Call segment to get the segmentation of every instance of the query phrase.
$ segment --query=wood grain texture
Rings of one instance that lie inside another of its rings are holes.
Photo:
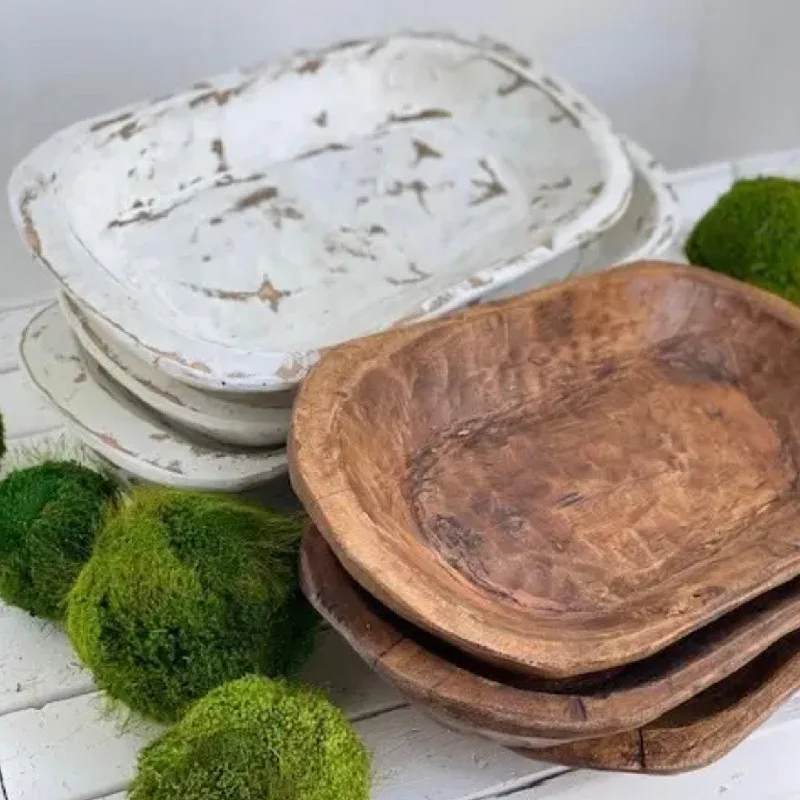
[[[692,698],[743,667],[784,636],[800,628],[800,579],[790,582],[745,605],[649,659],[605,675],[584,677],[582,681],[550,681],[524,678],[484,664],[404,622],[369,595],[350,578],[318,531],[312,527],[305,535],[301,551],[301,580],[306,596],[328,622],[337,630],[364,660],[408,698],[448,726],[481,735],[509,746],[541,747],[550,742],[584,739],[630,730],[645,725]]]
[[[744,284],[695,268],[652,261],[603,272],[442,320],[349,343],[328,352],[302,388],[295,409],[290,440],[293,486],[341,561],[360,584],[401,616],[486,661],[542,677],[566,677],[610,668],[649,656],[746,601],[800,574],[797,469],[800,446],[800,408],[796,402],[796,376],[800,370],[800,310]]]
[[[786,637],[742,669],[661,718],[641,728],[614,736],[529,751],[531,757],[568,765],[604,770],[639,772],[651,774],[673,774],[702,768],[723,757],[770,716],[773,711],[800,687],[800,631]]]

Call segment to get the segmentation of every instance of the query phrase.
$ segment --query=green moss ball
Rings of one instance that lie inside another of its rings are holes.
[[[317,693],[279,681],[248,677],[220,687],[193,706],[176,726],[144,750],[140,757],[138,772],[129,795],[129,800],[319,800],[369,800],[369,761],[361,741],[338,710]]]
[[[64,616],[67,596],[82,567],[90,557],[92,546],[106,506],[116,495],[116,487],[108,479],[76,463],[50,461],[36,466],[11,472],[0,484],[0,595],[7,603],[18,606],[37,616],[60,621]]]
[[[796,303],[800,302],[800,181],[776,177],[762,177],[737,181],[728,193],[722,196],[693,229],[686,244],[686,255],[692,263],[709,268],[768,290]]]
[[[69,597],[67,632],[76,651],[108,695],[146,716],[164,722],[176,720],[192,702],[223,683],[250,674],[276,676],[292,674],[310,652],[317,618],[300,593],[297,574],[297,552],[304,522],[302,518],[268,511],[237,498],[168,489],[138,488],[127,502],[106,519],[91,556]]]

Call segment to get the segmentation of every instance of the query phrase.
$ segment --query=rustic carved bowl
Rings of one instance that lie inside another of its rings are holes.
[[[438,321],[355,341],[329,351],[302,388],[294,411],[290,443],[293,485],[345,568],[365,588],[401,616],[485,661],[534,675],[557,678],[604,670],[647,657],[741,604],[800,573],[800,506],[796,489],[800,434],[797,382],[800,371],[800,310],[752,287],[697,268],[653,262],[602,272]]]
[[[301,579],[304,592],[318,611],[371,667],[402,693],[448,727],[480,735],[514,748],[538,748],[553,747],[541,756],[578,764],[607,759],[614,768],[627,768],[622,755],[632,750],[631,737],[641,728],[652,742],[669,737],[671,758],[687,757],[687,747],[677,747],[673,720],[692,718],[700,725],[700,709],[712,716],[708,690],[757,660],[762,672],[749,671],[752,694],[772,708],[786,696],[787,687],[800,685],[798,668],[781,667],[781,677],[768,694],[759,693],[759,677],[772,675],[772,668],[762,668],[767,661],[772,664],[776,656],[759,657],[785,635],[788,642],[800,623],[800,578],[774,589],[649,659],[612,672],[561,682],[522,677],[478,661],[398,618],[360,587],[343,568],[319,532],[313,526],[306,532],[301,551]],[[598,741],[568,749],[564,743],[597,737]],[[687,705],[697,696],[703,696],[702,704]],[[731,702],[742,694],[732,692]],[[718,700],[712,709],[722,709]]]

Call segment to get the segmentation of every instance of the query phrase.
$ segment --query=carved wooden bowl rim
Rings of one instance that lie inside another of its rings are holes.
[[[729,571],[738,563],[745,573],[719,596],[709,598],[687,588],[685,576],[675,585],[660,584],[662,612],[654,604],[647,613],[634,614],[626,625],[596,630],[570,630],[568,618],[559,624],[542,624],[541,615],[519,606],[473,602],[467,580],[416,541],[415,560],[389,540],[380,524],[371,520],[341,465],[336,419],[340,409],[369,369],[434,331],[446,330],[450,342],[460,329],[488,315],[507,315],[513,310],[550,301],[567,292],[593,292],[604,285],[629,287],[638,281],[686,282],[713,290],[754,313],[772,318],[786,342],[794,342],[800,329],[800,309],[775,296],[725,276],[695,267],[664,262],[638,262],[548,287],[485,307],[477,307],[448,318],[399,329],[343,344],[327,352],[301,388],[294,410],[288,449],[293,486],[313,520],[354,579],[398,615],[475,656],[502,667],[540,677],[563,678],[611,668],[652,655],[692,631],[800,573],[800,547],[787,548],[795,530],[783,538],[784,551],[773,558],[767,569],[749,569],[754,564],[763,564],[763,553],[752,552],[748,567],[746,547],[734,557],[728,552]],[[702,586],[707,565],[699,565],[692,589]],[[663,602],[681,602],[680,611],[663,613]],[[784,528],[792,526],[792,517],[784,512]],[[717,574],[718,585],[728,586]]]

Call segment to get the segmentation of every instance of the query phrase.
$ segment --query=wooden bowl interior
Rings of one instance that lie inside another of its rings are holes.
[[[800,339],[795,328],[746,294],[678,272],[646,270],[626,275],[620,270],[531,296],[529,301],[465,316],[457,324],[434,326],[363,371],[334,418],[342,468],[364,514],[377,527],[389,552],[432,551],[465,581],[487,594],[536,611],[541,620],[562,626],[565,615],[608,614],[650,588],[664,575],[677,575],[720,546],[778,498],[793,491],[800,442],[796,376],[800,373]],[[420,578],[434,574],[426,558],[420,558]]]

